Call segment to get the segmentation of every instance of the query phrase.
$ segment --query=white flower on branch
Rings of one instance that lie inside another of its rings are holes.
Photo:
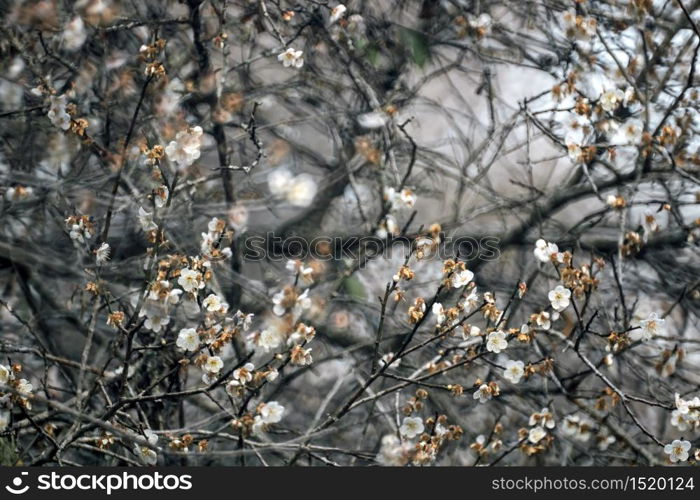
[[[329,20],[329,26],[335,23],[342,18],[345,14],[347,10],[346,5],[340,4],[331,9],[331,14]]]
[[[87,37],[83,20],[80,16],[77,16],[66,24],[63,33],[63,38],[64,48],[69,51],[75,51],[81,48],[85,42]]]
[[[106,262],[110,257],[110,246],[105,241],[95,250],[96,264],[100,265]]]
[[[411,439],[421,434],[424,430],[424,425],[423,420],[419,417],[405,417],[399,429],[400,434],[406,438]]]
[[[505,364],[504,377],[505,379],[514,384],[518,384],[524,374],[524,362],[517,360],[510,360]]]
[[[499,330],[492,332],[488,335],[487,340],[486,347],[489,352],[492,352],[497,354],[504,350],[508,347],[508,343],[506,339],[506,334],[502,331]]]
[[[175,163],[180,170],[187,168],[195,162],[201,155],[201,150],[203,130],[200,126],[196,126],[178,132],[174,140],[169,143],[165,148],[165,152],[169,159]]]
[[[277,59],[281,62],[284,67],[288,67],[301,68],[304,63],[303,55],[303,51],[295,49],[291,47],[286,50],[278,55]]]
[[[687,461],[689,457],[689,451],[691,447],[691,443],[686,440],[680,440],[676,439],[669,444],[664,445],[664,452],[669,455],[669,460],[674,463]]]
[[[663,336],[665,332],[665,320],[659,317],[657,313],[651,312],[647,319],[640,321],[641,335],[642,340],[647,341],[654,337]]]
[[[313,200],[317,192],[318,188],[316,183],[312,177],[308,174],[293,175],[290,171],[285,168],[281,168],[270,173],[268,177],[268,186],[271,192],[275,197],[284,198],[291,204],[295,206],[304,207],[309,206]]]
[[[552,308],[557,311],[560,312],[567,308],[570,303],[571,291],[568,289],[560,285],[559,285],[549,292],[548,295]]]
[[[195,351],[199,348],[200,344],[200,338],[195,328],[184,328],[180,330],[180,331],[176,340],[177,347],[186,351]]]
[[[542,262],[551,262],[551,258],[559,252],[558,248],[556,244],[547,242],[543,239],[538,239],[535,246],[534,253],[535,257]]]

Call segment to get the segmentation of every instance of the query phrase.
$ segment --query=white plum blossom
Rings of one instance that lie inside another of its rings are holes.
[[[514,384],[519,383],[521,379],[524,374],[524,362],[517,360],[508,360],[505,366],[504,374],[504,378],[510,382]]]
[[[470,16],[468,21],[471,28],[478,31],[482,36],[487,34],[491,27],[493,23],[493,21],[490,15],[486,13],[481,13],[478,17]]]
[[[384,187],[383,199],[388,202],[391,209],[404,208],[413,208],[416,201],[416,196],[413,191],[407,188],[404,188],[397,192],[393,187]]]
[[[17,386],[17,390],[21,395],[26,396],[30,395],[33,389],[33,385],[26,379],[22,378],[23,379],[20,379]]]
[[[199,348],[200,344],[200,338],[195,328],[184,328],[180,330],[180,331],[176,340],[177,347],[186,351],[195,351]]]
[[[492,398],[492,392],[487,384],[483,384],[473,393],[473,399],[477,400],[481,403],[485,403]]]
[[[665,319],[660,318],[656,312],[651,312],[647,319],[640,321],[641,335],[642,340],[647,341],[653,337],[662,336],[665,332]]]
[[[153,219],[153,213],[146,211],[143,207],[139,207],[138,215],[138,219],[139,223],[144,231],[147,232],[152,231],[157,229],[157,225],[155,223]]]
[[[154,189],[153,196],[154,203],[157,208],[163,208],[166,204],[168,200],[169,196],[169,188],[163,184]]]
[[[289,47],[288,49],[278,55],[277,59],[282,63],[284,67],[288,67],[301,68],[304,63],[303,55],[303,51],[299,50]]]
[[[331,25],[335,23],[344,16],[347,10],[346,6],[342,4],[339,4],[331,10],[331,14],[329,20],[329,24]]]
[[[561,285],[559,285],[549,292],[548,295],[552,308],[557,311],[560,312],[567,308],[570,303],[571,291]]]
[[[264,424],[272,424],[280,422],[283,416],[286,408],[275,401],[269,401],[271,402],[264,403],[259,410],[260,415],[261,419]]]
[[[202,301],[202,305],[208,312],[219,312],[225,314],[228,310],[228,304],[224,301],[216,294],[211,293]]]
[[[357,121],[359,125],[363,128],[368,129],[375,129],[380,128],[385,126],[389,120],[389,116],[385,112],[380,110],[381,111],[373,111],[361,114],[357,116]]]
[[[110,257],[110,246],[105,241],[95,250],[96,262],[99,265],[105,263]]]
[[[80,16],[77,16],[67,23],[63,32],[63,47],[69,51],[75,51],[81,48],[85,42],[87,35],[86,35],[84,22]]]
[[[535,246],[534,253],[535,257],[542,262],[551,262],[551,257],[558,254],[559,250],[556,244],[548,242],[543,239],[538,239]]]
[[[387,466],[402,466],[406,465],[410,457],[410,453],[413,446],[410,442],[405,441],[403,442],[394,434],[388,434],[382,437],[379,453],[377,455],[377,461],[381,464]]]
[[[405,417],[399,429],[400,434],[406,438],[411,439],[420,434],[424,431],[424,425],[423,420],[419,417]]]
[[[209,356],[204,364],[203,369],[210,374],[218,374],[223,367],[223,362],[219,356]]]
[[[141,446],[137,444],[134,448],[134,453],[147,465],[151,466],[156,465],[157,461],[157,452],[150,448],[145,446]]]
[[[548,429],[553,429],[556,425],[555,421],[554,416],[550,410],[544,407],[539,413],[535,413],[531,414],[529,421],[530,426],[540,425]]]
[[[201,156],[201,150],[203,131],[200,126],[196,126],[178,132],[174,140],[169,143],[165,148],[165,152],[169,159],[177,165],[178,169],[182,170],[193,164]]]
[[[445,320],[446,316],[444,312],[444,308],[442,304],[438,302],[435,302],[432,306],[432,311],[436,318],[436,321],[437,325],[441,325]]]
[[[280,346],[283,342],[283,335],[277,328],[271,327],[262,330],[259,334],[253,336],[253,343],[258,347],[262,348],[266,352],[267,352]]]
[[[498,330],[490,333],[487,338],[486,349],[490,352],[492,352],[497,354],[506,349],[508,345],[505,332]]]
[[[549,330],[551,327],[551,318],[549,312],[543,311],[536,315],[535,320],[536,325],[544,330]]]
[[[613,112],[617,108],[624,98],[624,94],[621,90],[617,89],[608,90],[603,92],[599,99],[599,103],[604,110],[608,112]]]
[[[453,288],[460,288],[470,283],[474,277],[474,273],[466,269],[461,271],[453,273],[451,277],[450,282]]]
[[[380,366],[385,366],[389,365],[394,368],[398,368],[401,363],[401,358],[394,359],[396,354],[392,352],[388,352],[381,357],[379,361]]]
[[[399,233],[399,228],[396,220],[393,216],[389,214],[381,221],[376,231],[375,235],[381,239],[385,239],[390,235],[395,235]]]
[[[472,325],[470,325],[468,329],[464,329],[463,331],[463,335],[462,336],[464,340],[466,340],[470,337],[477,337],[481,335],[481,330],[478,326]]]
[[[536,444],[544,438],[546,437],[547,433],[541,426],[536,426],[529,430],[528,437],[528,441],[532,443],[532,444]]]
[[[253,376],[252,374],[254,370],[254,365],[251,363],[247,363],[241,367],[234,370],[232,375],[235,380],[237,380],[240,384],[244,384],[248,382],[252,381]]]
[[[67,98],[64,94],[59,96],[50,96],[49,98],[50,106],[47,115],[53,125],[65,131],[70,128],[71,118],[66,110],[67,102]]]
[[[11,379],[12,381],[12,373],[10,369],[6,366],[0,364],[0,385],[6,385]]]
[[[169,323],[170,319],[169,311],[171,306],[178,303],[183,290],[177,289],[173,289],[169,281],[161,281],[152,284],[151,289],[147,292],[141,309],[139,313],[139,317],[146,316],[145,327],[152,330],[157,333],[161,328]],[[133,297],[132,302],[136,305],[136,297]]]
[[[562,433],[568,436],[572,436],[576,439],[582,442],[587,442],[591,436],[591,430],[593,429],[593,425],[589,420],[583,419],[578,415],[567,415],[564,419],[561,427]]]
[[[281,168],[270,173],[268,177],[268,186],[272,194],[277,197],[284,198],[291,204],[295,206],[304,207],[309,206],[313,200],[317,192],[318,188],[316,183],[312,177],[308,174],[303,173],[295,176],[290,171],[285,168]]]
[[[200,289],[204,288],[205,284],[203,280],[202,275],[200,272],[187,268],[182,270],[178,279],[178,284],[182,287],[185,292],[192,293],[196,293]]]
[[[664,452],[669,455],[669,460],[674,463],[687,461],[689,456],[689,451],[691,447],[691,443],[689,441],[676,439],[669,444],[664,445]]]
[[[235,314],[233,319],[236,326],[240,326],[244,332],[250,329],[254,315],[253,313],[246,314],[239,310]]]

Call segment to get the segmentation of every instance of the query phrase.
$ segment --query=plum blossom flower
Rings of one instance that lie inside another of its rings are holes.
[[[98,265],[102,264],[107,261],[110,257],[110,246],[104,241],[95,251],[96,262]]]
[[[383,199],[388,202],[391,209],[404,208],[412,208],[415,204],[416,200],[416,196],[413,191],[407,188],[403,188],[402,190],[397,192],[393,187],[384,187]]]
[[[533,315],[536,325],[544,330],[549,330],[551,327],[551,322],[550,315],[547,311],[543,311],[538,314]]]
[[[86,35],[84,22],[80,16],[77,16],[67,23],[63,32],[63,36],[64,48],[69,51],[75,51],[81,48],[85,42],[87,36]]]
[[[184,328],[180,330],[180,331],[176,340],[177,347],[186,351],[194,351],[198,349],[200,344],[200,338],[195,328]]]
[[[219,356],[209,356],[204,364],[203,369],[210,374],[218,374],[223,367],[223,362]]]
[[[166,147],[165,152],[169,159],[175,163],[180,170],[182,170],[190,166],[200,157],[203,131],[200,126],[195,126],[178,132],[174,140],[169,143]]]
[[[613,112],[618,106],[622,101],[624,97],[624,93],[618,89],[614,89],[603,92],[599,99],[599,103],[604,110],[608,112]]]
[[[22,378],[23,379],[20,379],[16,388],[20,395],[26,396],[30,395],[33,389],[33,385],[26,379]]]
[[[656,336],[662,336],[665,332],[665,319],[660,318],[656,312],[651,312],[647,319],[640,321],[641,331],[641,336],[642,340],[647,341]]]
[[[66,110],[67,102],[67,98],[64,94],[59,96],[50,96],[49,98],[50,106],[47,115],[53,125],[65,131],[70,128],[71,118]]]
[[[317,192],[318,188],[316,183],[312,177],[308,174],[303,173],[295,176],[290,171],[285,168],[281,168],[270,173],[268,177],[268,186],[271,192],[274,196],[284,198],[291,204],[295,206],[304,207],[309,206],[313,200]]]
[[[379,453],[377,455],[377,461],[381,464],[387,466],[401,466],[406,465],[410,457],[413,446],[410,442],[403,442],[394,434],[388,434],[382,437]]]
[[[269,401],[271,402],[264,403],[259,410],[260,415],[261,419],[264,424],[271,424],[280,422],[283,416],[285,411],[285,407],[281,405],[276,401]]]
[[[555,289],[552,290],[547,294],[553,309],[559,312],[562,311],[568,307],[570,303],[571,291],[559,284]]]
[[[591,431],[594,425],[590,421],[583,419],[578,415],[567,415],[564,419],[561,429],[564,435],[572,436],[576,439],[582,442],[588,441],[591,435]]]
[[[200,289],[204,288],[205,284],[202,278],[202,274],[199,272],[188,268],[182,270],[178,279],[178,283],[186,292],[191,293],[196,293]]]
[[[461,271],[454,273],[451,277],[450,281],[453,288],[460,288],[470,283],[474,277],[474,273],[466,269]]]
[[[553,429],[556,425],[555,421],[554,416],[550,410],[544,407],[539,413],[535,413],[531,414],[529,421],[530,426],[540,425],[548,429]]]
[[[499,330],[492,332],[488,335],[487,340],[486,347],[489,352],[492,352],[497,354],[506,349],[508,345],[505,332]]]
[[[257,334],[252,335],[253,344],[267,352],[280,346],[283,341],[282,333],[277,328],[271,327],[263,330]]]
[[[536,444],[544,438],[546,437],[547,433],[542,427],[538,426],[531,428],[528,434],[528,441],[532,443],[532,444]]]
[[[446,317],[443,305],[439,302],[435,302],[432,307],[432,311],[436,318],[436,321],[437,325],[440,325],[445,321]]]
[[[11,379],[12,381],[12,373],[10,369],[6,366],[4,365],[0,365],[0,385],[6,385]]]
[[[542,262],[551,262],[551,255],[556,255],[559,251],[558,247],[556,244],[548,242],[543,239],[538,239],[535,246],[534,253],[535,257]]]
[[[155,223],[153,219],[153,213],[146,211],[143,207],[139,207],[138,215],[138,219],[139,223],[144,231],[147,232],[152,231],[157,229],[157,225]]]
[[[420,434],[424,431],[424,423],[420,417],[405,417],[399,429],[400,434],[406,438],[411,439]]]
[[[303,51],[295,49],[291,47],[286,50],[278,55],[277,59],[282,63],[284,67],[288,67],[301,68],[304,63],[303,55]]]
[[[254,365],[251,363],[247,363],[241,367],[234,370],[232,375],[234,379],[238,381],[240,384],[244,384],[248,382],[252,381],[253,376],[252,374],[254,370]]]
[[[331,14],[329,20],[329,26],[335,23],[344,16],[347,10],[346,6],[343,4],[339,4],[331,10]]]
[[[156,451],[148,447],[137,444],[134,447],[134,451],[135,455],[139,457],[139,459],[147,465],[151,466],[156,465],[157,461],[157,455]]]
[[[170,319],[169,311],[171,306],[178,303],[182,290],[178,289],[173,289],[169,281],[162,281],[154,282],[147,293],[138,317],[146,316],[145,327],[152,330],[157,333],[161,328],[169,323]],[[136,306],[137,299],[135,296],[132,301]]]
[[[480,403],[485,403],[492,398],[492,391],[487,384],[483,384],[473,393],[473,399],[477,400],[478,399]]]
[[[357,121],[360,127],[367,129],[375,129],[380,128],[385,126],[389,120],[389,116],[384,111],[380,110],[378,111],[373,111],[361,114],[357,116]]]
[[[216,294],[210,294],[202,301],[202,305],[208,312],[219,312],[225,314],[228,310],[228,304],[224,301]]]
[[[676,439],[669,444],[664,445],[664,452],[669,455],[670,461],[674,463],[681,461],[682,462],[688,460],[689,455],[689,451],[691,447],[691,443],[686,440],[680,440]]]
[[[519,383],[524,373],[524,361],[509,360],[505,366],[504,377],[511,383],[515,384]]]

